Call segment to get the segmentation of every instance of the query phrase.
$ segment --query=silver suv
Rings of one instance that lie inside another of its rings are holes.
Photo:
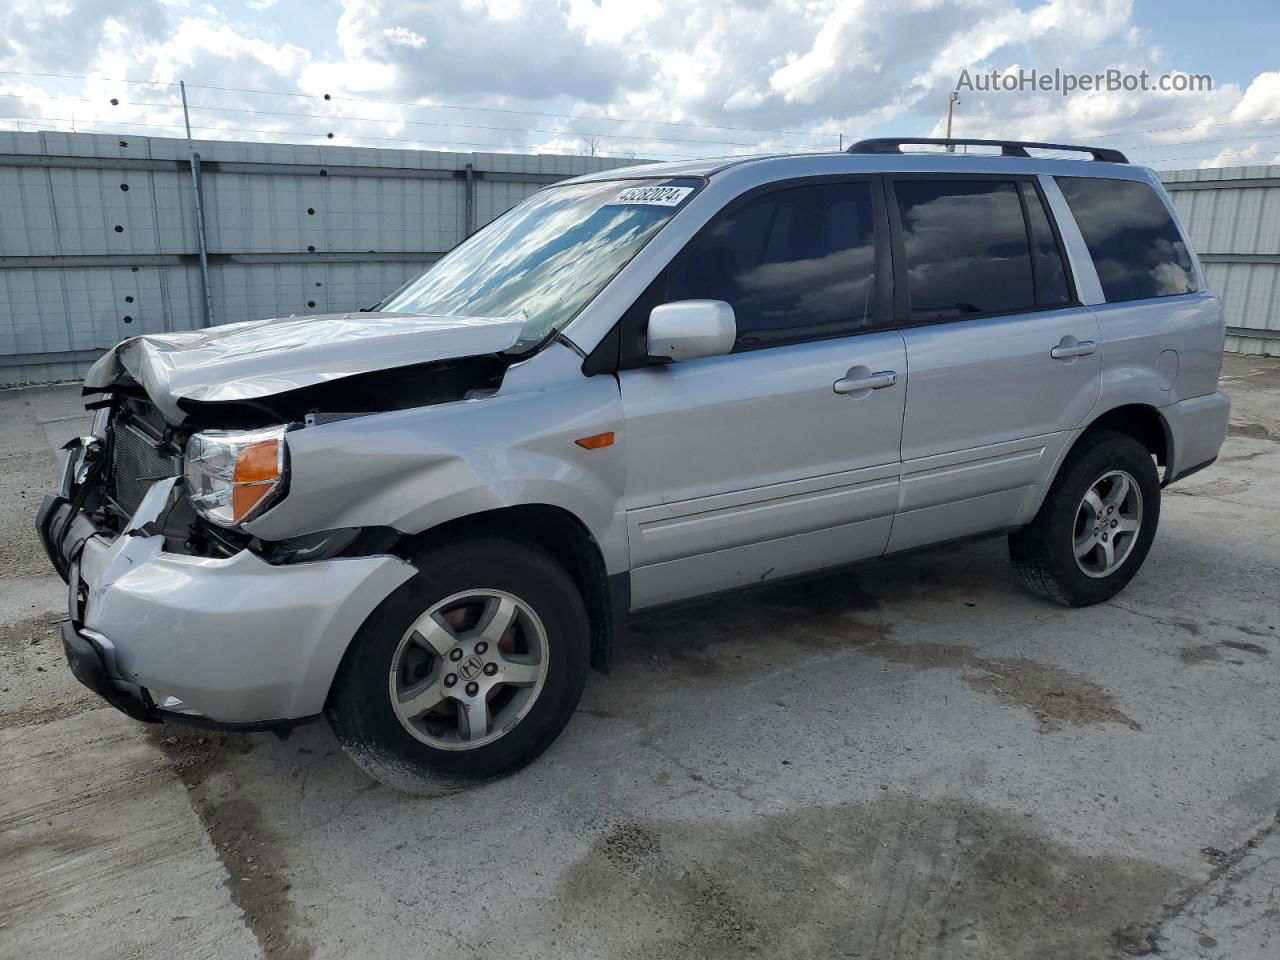
[[[85,381],[94,430],[68,446],[59,493],[46,498],[37,521],[53,562],[71,585],[65,648],[75,676],[132,717],[245,730],[282,729],[326,714],[347,752],[371,775],[400,786],[487,778],[528,763],[553,741],[576,708],[589,664],[606,670],[624,618],[639,610],[955,540],[1007,533],[1012,563],[1034,593],[1071,607],[1110,599],[1137,573],[1156,533],[1162,486],[1212,463],[1224,438],[1230,401],[1217,390],[1224,319],[1159,181],[1112,150],[995,141],[1000,153],[902,152],[903,141],[874,140],[837,154],[720,159],[613,170],[554,185],[515,207],[368,312],[271,320],[126,340],[96,363]],[[1089,152],[1093,160],[1032,158],[1027,146]]]

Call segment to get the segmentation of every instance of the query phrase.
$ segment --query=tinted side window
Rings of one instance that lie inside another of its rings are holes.
[[[939,181],[894,180],[894,189],[901,221],[907,268],[911,318],[917,321],[945,320],[970,315],[1013,312],[1034,307],[1036,303],[1027,231],[1015,182],[947,180]]]
[[[1069,303],[1071,299],[1064,262],[1042,202],[1036,190],[1030,183],[1020,182],[1019,186],[1024,200],[1031,237],[1037,301],[1042,306],[1062,305]]]
[[[1081,231],[1095,266],[1107,301],[1116,302],[1182,294],[1195,291],[1196,286],[1188,249],[1164,204],[1149,184],[1135,181],[1076,177],[1058,177],[1057,182]]]
[[[735,310],[738,333],[737,350],[854,333],[872,326],[875,308],[875,235],[870,185],[865,182],[839,182],[787,188],[751,199],[700,234],[673,260],[666,272],[665,300],[712,299],[728,301]]]

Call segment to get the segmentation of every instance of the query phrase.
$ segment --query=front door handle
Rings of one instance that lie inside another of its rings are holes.
[[[1050,356],[1057,360],[1068,360],[1091,355],[1096,351],[1097,345],[1095,341],[1091,340],[1077,341],[1074,337],[1066,336],[1061,340],[1059,344],[1051,349]]]
[[[865,391],[880,389],[892,386],[897,382],[897,371],[881,371],[862,376],[840,378],[833,385],[834,393],[847,395]]]

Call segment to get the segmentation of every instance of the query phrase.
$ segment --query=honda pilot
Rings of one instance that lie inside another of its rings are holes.
[[[607,670],[625,619],[638,611],[949,542],[1006,535],[1011,563],[1034,594],[1072,608],[1111,599],[1137,574],[1157,532],[1162,488],[1213,462],[1224,439],[1230,401],[1217,389],[1225,322],[1172,206],[1155,175],[1111,149],[979,140],[974,153],[908,149],[926,141],[869,140],[841,153],[729,158],[612,169],[546,187],[485,227],[371,310],[257,321],[128,339],[96,361],[83,384],[94,426],[66,448],[58,490],[44,499],[37,522],[52,562],[69,583],[68,661],[77,678],[132,718],[242,730],[284,729],[323,716],[361,768],[394,786],[475,781],[516,769],[546,750],[575,712],[590,666]]]

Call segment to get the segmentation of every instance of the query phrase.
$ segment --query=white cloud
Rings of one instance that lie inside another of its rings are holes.
[[[1260,143],[1254,142],[1242,148],[1227,147],[1222,149],[1213,157],[1200,162],[1200,168],[1212,168],[1232,166],[1265,165],[1280,165],[1280,153],[1273,147],[1264,149]]]
[[[1280,116],[1280,72],[1267,72],[1257,76],[1251,84],[1234,109],[1232,119],[1237,120],[1250,120],[1271,119]]]
[[[420,49],[425,46],[427,42],[425,38],[419,34],[402,26],[395,26],[384,29],[383,34],[388,41],[395,45],[406,46],[412,49]]]
[[[483,98],[517,96],[526,99],[584,95],[596,90],[601,99],[614,95],[625,79],[637,79],[630,71],[634,60],[592,40],[575,14],[556,0],[528,0],[522,3],[497,0],[345,0],[336,31],[344,56],[391,66],[395,95],[408,96],[450,91],[451,95],[473,101]]]
[[[904,0],[894,5],[869,0],[342,0],[327,54],[293,42],[288,10],[276,0],[245,0],[257,17],[246,21],[202,4],[163,0],[11,0],[0,8],[0,70],[127,76],[202,84],[191,91],[197,112],[197,136],[271,137],[379,144],[492,144],[560,150],[594,149],[602,154],[707,155],[764,149],[833,146],[836,133],[940,133],[945,101],[961,70],[1037,68],[1092,72],[1112,66],[1133,71],[1199,70],[1197,64],[1171,63],[1135,20],[1132,0]],[[955,134],[1061,140],[1099,137],[1116,146],[1160,144],[1135,156],[1185,158],[1185,165],[1273,160],[1280,115],[1280,73],[1263,73],[1247,84],[1194,94],[1126,94],[965,93],[957,113]],[[79,84],[0,77],[9,115],[77,118],[77,123],[179,123],[173,88],[134,86],[95,80]],[[418,108],[373,99],[721,125],[739,130]],[[293,92],[305,97],[264,97],[214,90],[210,86]]]

